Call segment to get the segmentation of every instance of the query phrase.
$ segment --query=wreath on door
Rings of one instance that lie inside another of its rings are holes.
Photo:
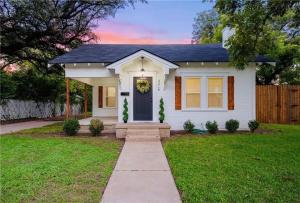
[[[143,94],[149,92],[149,91],[151,87],[150,82],[148,80],[144,79],[138,79],[136,85],[137,90],[141,93]]]

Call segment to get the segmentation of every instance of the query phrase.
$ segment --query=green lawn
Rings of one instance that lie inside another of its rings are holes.
[[[164,148],[177,186],[181,193],[182,198],[184,202],[292,202],[300,202],[300,126],[276,125],[265,125],[263,127],[273,131],[267,134],[261,135],[244,134],[240,135],[236,134],[232,135],[204,136],[184,136],[171,138],[164,143]]]
[[[97,137],[64,137],[56,133],[61,132],[61,123],[53,125],[4,136],[0,136],[1,157],[1,202],[99,202],[103,191],[112,172],[123,143],[114,139]]]

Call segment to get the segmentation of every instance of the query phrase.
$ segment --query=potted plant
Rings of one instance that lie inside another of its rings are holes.
[[[126,98],[124,99],[123,110],[123,119],[124,123],[127,123],[128,119],[128,103]]]
[[[164,103],[163,98],[160,99],[160,103],[159,108],[160,106],[159,115],[159,119],[160,123],[164,123],[163,122],[165,118],[164,109]]]

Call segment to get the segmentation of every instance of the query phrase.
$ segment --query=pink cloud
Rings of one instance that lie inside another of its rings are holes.
[[[189,39],[167,39],[157,38],[149,36],[136,36],[128,33],[126,34],[122,33],[105,31],[100,31],[102,32],[95,32],[98,38],[98,42],[101,43],[106,44],[104,43],[111,44],[189,44],[191,40]]]
[[[126,22],[121,22],[105,21],[97,27],[94,31],[98,39],[98,43],[117,44],[190,44],[191,39],[184,38],[180,39],[168,38],[167,39],[168,33],[163,30],[159,30],[151,29],[142,25],[139,25]]]

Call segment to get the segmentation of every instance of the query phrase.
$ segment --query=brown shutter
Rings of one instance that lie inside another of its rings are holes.
[[[99,86],[98,89],[98,108],[103,108],[103,86]]]
[[[228,110],[234,110],[234,76],[228,76]]]
[[[181,110],[181,77],[177,76],[175,76],[175,109],[177,110]]]

